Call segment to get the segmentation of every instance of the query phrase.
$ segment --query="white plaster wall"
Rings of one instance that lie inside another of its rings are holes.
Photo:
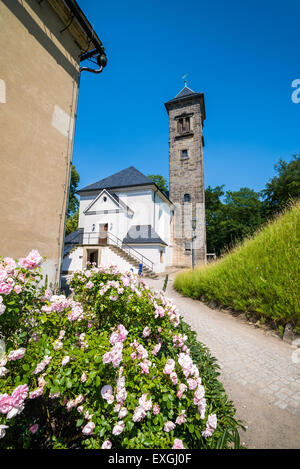
[[[78,269],[82,270],[83,266],[83,247],[77,247],[76,249],[63,258],[62,266],[62,270],[63,272],[70,271],[68,272],[73,272]]]
[[[90,204],[90,203],[98,196],[94,194],[92,195],[81,195],[80,197],[79,216],[78,228],[84,228],[85,221],[85,217],[84,213],[83,213]]]
[[[142,190],[129,190],[125,192],[116,192],[116,193],[124,203],[130,207],[134,212],[131,222],[132,225],[146,225],[150,224],[153,225],[153,211],[152,190],[140,189]]]
[[[145,256],[146,259],[148,259],[153,262],[153,269],[155,273],[163,272],[165,271],[166,263],[166,251],[165,246],[161,246],[153,245],[154,246],[146,245],[140,245],[136,244],[138,245],[130,245],[130,247],[132,247],[138,251],[141,255]],[[160,262],[160,253],[161,249],[163,252],[163,263]],[[145,265],[147,265],[147,261],[145,261]]]
[[[101,265],[104,266],[117,266],[118,269],[122,272],[127,272],[133,269],[133,272],[137,274],[138,270],[132,265],[124,259],[123,259],[119,256],[113,251],[108,248],[103,248],[101,254]]]

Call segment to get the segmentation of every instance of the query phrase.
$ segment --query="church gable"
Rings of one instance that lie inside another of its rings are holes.
[[[113,194],[106,190],[103,190],[91,203],[85,210],[84,213],[85,215],[89,215],[101,213],[112,213],[127,212],[130,214],[134,214],[133,210],[120,200],[116,194]]]

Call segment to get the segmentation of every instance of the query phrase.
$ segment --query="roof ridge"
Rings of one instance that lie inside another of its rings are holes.
[[[175,96],[175,98],[180,95],[183,91],[187,89],[187,90],[191,91],[191,92],[196,94],[196,92],[187,86],[184,86],[180,92]]]

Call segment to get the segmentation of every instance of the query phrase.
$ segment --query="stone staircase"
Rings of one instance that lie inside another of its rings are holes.
[[[113,252],[136,268],[138,269],[139,267],[140,262],[134,257],[118,246],[114,245],[107,245],[106,247],[113,251]],[[143,265],[143,274],[147,277],[154,278],[158,278],[158,275],[149,268],[147,266]]]

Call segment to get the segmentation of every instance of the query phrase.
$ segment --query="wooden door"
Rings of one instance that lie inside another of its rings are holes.
[[[100,224],[99,227],[99,244],[102,245],[107,245],[108,226],[108,223],[104,224]]]

